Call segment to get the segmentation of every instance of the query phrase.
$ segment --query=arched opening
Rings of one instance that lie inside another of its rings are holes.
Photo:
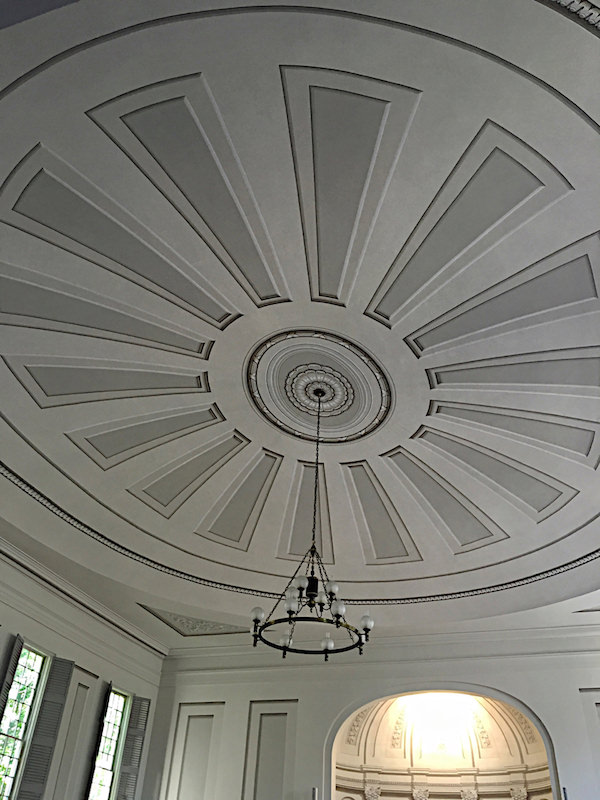
[[[334,800],[558,800],[552,792],[552,773],[544,740],[535,723],[521,710],[500,699],[462,692],[429,691],[375,700],[357,710],[342,724],[335,738],[332,753]]]

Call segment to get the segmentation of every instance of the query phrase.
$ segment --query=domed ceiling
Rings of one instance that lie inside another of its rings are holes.
[[[600,283],[598,106],[596,101],[520,64],[481,10],[472,31],[469,1],[452,20],[407,3],[403,19],[356,14],[340,1],[327,10],[310,7],[244,8],[174,14],[166,3],[163,18],[90,23],[87,33],[75,4],[42,20],[76,20],[73,44],[44,61],[30,52],[31,66],[2,91],[0,322],[4,474],[70,523],[58,539],[38,528],[30,534],[78,561],[127,583],[133,568],[171,583],[160,591],[175,597],[186,581],[235,591],[238,611],[250,602],[244,593],[278,593],[310,544],[316,385],[325,387],[317,524],[318,546],[348,599],[409,603],[495,592],[498,610],[513,591],[528,604],[527,586],[544,581],[543,598],[555,596],[553,576],[599,555]],[[545,29],[595,41],[594,35],[531,0],[525,14]],[[517,21],[506,14],[504,33],[519,38]],[[99,542],[112,552],[104,558],[85,554]]]
[[[517,708],[497,699],[459,693],[428,692],[380,700],[365,706],[348,719],[336,737],[333,753],[337,797],[346,799],[390,797],[407,798],[448,798],[459,797],[463,800],[476,800],[480,797],[498,798],[532,798],[549,800],[552,796],[548,757],[543,740],[533,721]]]

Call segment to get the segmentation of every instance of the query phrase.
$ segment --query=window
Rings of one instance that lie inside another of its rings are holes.
[[[24,645],[19,656],[14,676],[10,686],[6,706],[0,722],[0,800],[6,800],[10,798],[19,766],[28,738],[32,726],[34,707],[46,660],[45,656]]]
[[[108,703],[104,717],[100,741],[96,758],[90,791],[88,795],[88,800],[110,800],[114,777],[118,770],[118,762],[122,746],[123,732],[126,727],[125,723],[128,710],[128,697],[117,691],[110,691]]]

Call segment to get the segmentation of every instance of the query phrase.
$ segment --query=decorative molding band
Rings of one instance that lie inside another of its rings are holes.
[[[150,607],[139,602],[139,606],[155,617],[182,636],[187,637],[214,635],[227,635],[243,633],[247,634],[248,627],[241,627],[194,617]]]
[[[587,26],[591,26],[598,35],[600,35],[600,7],[595,3],[588,0],[537,0],[551,7],[559,6],[556,10],[570,12],[571,17],[574,21]]]
[[[71,526],[93,539],[126,557],[138,562],[157,571],[194,583],[231,592],[276,599],[279,595],[273,592],[268,592],[253,588],[248,588],[207,579],[173,568],[149,558],[115,542],[71,515],[20,477],[0,461],[0,474],[37,502]],[[600,547],[584,555],[556,567],[521,578],[481,588],[428,595],[398,598],[369,598],[367,602],[371,605],[404,605],[452,600],[504,591],[534,583],[559,575],[600,559]],[[347,598],[346,603],[365,605],[365,598]]]

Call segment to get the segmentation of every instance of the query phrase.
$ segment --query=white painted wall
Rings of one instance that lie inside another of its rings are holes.
[[[152,698],[153,724],[144,748],[145,779],[139,783],[136,800],[308,800],[313,786],[318,787],[320,800],[331,797],[331,749],[338,728],[357,708],[375,698],[424,689],[451,689],[475,692],[510,701],[539,723],[557,767],[555,798],[563,800],[561,787],[567,787],[568,800],[596,800],[600,795],[600,645],[593,628],[564,628],[557,632],[540,630],[408,636],[401,641],[375,637],[362,659],[354,652],[325,664],[290,655],[283,663],[276,653],[245,644],[229,645],[229,637],[204,637],[197,648],[174,651],[163,661],[161,653],[104,618],[101,608],[87,608],[42,569],[38,578],[27,568],[3,558],[0,562],[0,658],[4,660],[14,633],[47,652],[75,661],[76,666],[58,738],[45,800],[81,800],[81,785],[84,780],[104,682],[111,680],[120,689]]]
[[[45,576],[34,576],[31,564],[20,564],[0,555],[0,670],[4,665],[16,634],[22,635],[27,644],[38,648],[46,654],[74,661],[75,665],[57,739],[43,800],[81,800],[89,770],[102,702],[108,682],[128,693],[151,698],[151,721],[156,702],[163,655],[100,616],[100,609],[87,609],[67,585],[39,566],[35,567]],[[138,780],[136,800],[142,799],[142,781]]]
[[[373,698],[424,689],[451,689],[474,692],[507,700],[529,714],[541,728],[549,752],[555,754],[555,798],[563,800],[562,787],[566,787],[569,800],[594,800],[600,796],[600,657],[595,639],[587,641],[573,629],[557,635],[535,631],[507,634],[458,634],[454,636],[411,636],[402,643],[375,640],[363,659],[352,653],[342,661],[302,666],[304,657],[289,657],[283,664],[276,654],[257,653],[249,647],[211,647],[173,654],[166,660],[159,700],[163,707],[155,723],[143,800],[219,800],[254,797],[258,800],[309,800],[312,786],[318,786],[320,799],[331,798],[331,751],[338,726],[356,709]],[[206,713],[207,708],[218,709],[219,725],[212,724],[206,773],[212,789],[187,790],[186,776],[194,771],[201,754],[192,748],[183,754],[186,731],[186,713]],[[255,725],[258,708],[283,715],[260,726]],[[255,778],[271,768],[271,778],[254,791]],[[270,762],[285,763],[285,775],[278,774]],[[268,742],[261,757],[260,735]]]

